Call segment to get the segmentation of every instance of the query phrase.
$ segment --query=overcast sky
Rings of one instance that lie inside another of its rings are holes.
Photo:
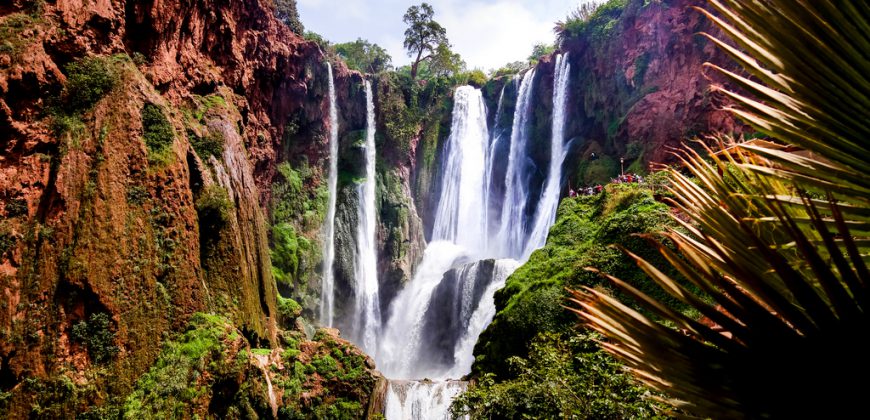
[[[541,42],[550,43],[554,41],[553,27],[555,22],[562,19],[573,9],[586,0],[426,0],[435,9],[435,19],[445,27],[451,44],[467,63],[469,68],[496,69],[507,63],[526,59],[535,44]],[[301,19],[306,29],[320,34],[333,43],[349,42],[359,38],[367,39],[385,48],[392,55],[394,66],[408,64],[410,60],[403,49],[404,24],[402,18],[409,6],[422,3],[422,0],[297,0]]]

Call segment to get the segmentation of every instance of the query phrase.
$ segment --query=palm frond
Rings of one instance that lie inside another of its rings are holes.
[[[733,43],[706,35],[745,68],[749,77],[710,64],[706,65],[732,81],[741,91],[718,89],[736,102],[731,111],[774,140],[740,145],[733,152],[700,154],[689,149],[677,153],[689,175],[670,169],[672,205],[691,220],[660,235],[676,247],[677,252],[658,241],[652,242],[683,279],[674,279],[637,256],[627,253],[653,281],[675,298],[697,309],[710,322],[700,323],[649,298],[633,286],[605,274],[614,285],[658,317],[679,329],[667,328],[611,297],[591,289],[572,291],[573,309],[587,326],[605,335],[604,347],[627,364],[640,380],[672,397],[672,403],[695,415],[716,418],[772,417],[777,418],[837,417],[862,411],[866,387],[855,387],[843,377],[870,374],[870,299],[870,274],[867,267],[870,229],[870,3],[826,0],[710,0],[713,12],[700,9],[728,35]]]

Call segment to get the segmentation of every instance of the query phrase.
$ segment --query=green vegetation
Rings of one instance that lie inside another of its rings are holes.
[[[14,199],[10,199],[5,205],[6,217],[15,217],[27,214],[27,201],[22,198],[18,198]]]
[[[349,68],[365,73],[374,74],[392,69],[392,59],[385,49],[366,40],[360,38],[353,42],[344,43],[335,45],[335,49],[337,53],[345,62]]]
[[[584,37],[598,41],[605,39],[611,35],[629,0],[610,0],[604,3],[591,2],[582,4],[563,21],[557,22],[555,29],[559,45]]]
[[[528,58],[528,61],[533,65],[537,64],[539,60],[543,57],[553,54],[556,50],[556,46],[542,43],[537,43],[533,48],[532,52]]]
[[[499,382],[492,374],[486,374],[465,393],[455,400],[451,408],[454,415],[470,415],[474,418],[500,418],[505,419],[532,418],[635,419],[656,417],[655,404],[649,397],[649,391],[640,385],[624,370],[622,365],[601,349],[598,343],[600,336],[586,333],[569,333],[565,334],[541,333],[535,337],[529,346],[529,358],[511,357],[508,361],[514,379]]]
[[[112,58],[102,57],[88,57],[66,65],[67,79],[63,94],[63,108],[70,113],[79,112],[88,110],[113,89],[118,80],[118,71]]]
[[[275,13],[276,17],[291,29],[295,33],[299,35],[304,35],[304,27],[300,19],[297,7],[297,3],[296,0],[275,0]]]
[[[220,94],[213,94],[206,96],[192,95],[184,110],[187,136],[191,145],[199,157],[205,161],[211,156],[220,159],[223,153],[226,141],[222,132],[217,128],[208,127],[207,120],[210,114],[219,113],[225,113],[234,110],[233,106]]]
[[[273,378],[273,386],[283,390],[282,406],[279,410],[279,417],[291,419],[321,418],[336,419],[355,419],[364,417],[365,408],[360,402],[368,399],[375,383],[375,379],[367,370],[365,356],[359,353],[355,348],[337,340],[322,330],[318,330],[308,348],[312,353],[305,354],[311,362],[305,363],[300,361],[299,341],[303,338],[291,336],[298,333],[284,333],[285,350],[282,356],[286,372]]]
[[[410,6],[403,18],[408,27],[405,32],[404,47],[414,59],[411,66],[410,73],[411,79],[416,79],[420,63],[428,61],[439,60],[443,63],[452,61],[452,54],[449,50],[449,44],[446,34],[446,30],[439,23],[434,20],[434,9],[427,2],[417,6]]]
[[[228,340],[233,341],[241,338],[224,317],[197,313],[191,319],[186,332],[173,340],[167,341],[153,367],[139,379],[134,390],[127,399],[123,408],[125,419],[148,418],[174,418],[190,412],[193,401],[209,392],[209,385],[224,375],[230,375],[239,367],[226,360]],[[246,358],[239,357],[235,364],[248,364]]]
[[[6,54],[10,56],[13,62],[17,61],[20,54],[27,46],[30,41],[24,34],[26,30],[35,27],[33,26],[40,21],[31,14],[17,13],[6,15],[0,25],[0,55]]]
[[[292,322],[302,315],[302,307],[294,300],[278,296],[278,304],[277,308],[284,325],[288,328],[292,328]]]
[[[219,185],[215,184],[211,184],[203,189],[195,205],[201,225],[205,226],[210,230],[218,230],[227,223],[228,223],[233,212],[234,206],[226,189]]]
[[[738,71],[710,67],[728,80],[726,94],[738,104],[730,109],[772,140],[739,145],[736,152],[719,154],[687,148],[682,151],[683,168],[668,170],[674,201],[690,223],[684,232],[668,228],[654,245],[666,262],[643,255],[629,255],[658,287],[656,292],[628,287],[623,275],[602,267],[618,290],[640,303],[648,314],[626,307],[598,290],[584,288],[575,292],[572,304],[582,321],[605,336],[608,351],[628,366],[637,377],[670,397],[667,401],[695,418],[849,418],[867,409],[861,388],[841,378],[844,372],[861,376],[870,370],[868,301],[867,226],[870,221],[868,121],[870,117],[870,65],[866,58],[866,43],[853,35],[870,25],[870,11],[866,7],[842,13],[835,1],[796,2],[785,0],[754,2],[727,0],[710,3],[714,12],[703,11],[733,40],[710,38],[744,67]],[[704,315],[708,322],[701,323],[674,310],[662,293]],[[675,275],[674,271],[697,288],[687,288]],[[818,94],[837,91],[842,95]]]
[[[82,114],[90,110],[95,104],[112,90],[118,82],[120,76],[119,63],[121,56],[111,57],[86,57],[66,65],[67,81],[57,103],[51,103],[47,111],[51,119],[51,126],[57,137],[67,133],[75,146],[77,140],[85,135],[87,129],[82,120]]]
[[[171,147],[175,138],[175,134],[174,129],[160,106],[146,102],[141,111],[141,115],[143,130],[143,138],[149,153],[149,161],[156,163],[167,163],[171,158]]]
[[[527,262],[508,278],[505,287],[495,295],[498,311],[492,323],[482,335],[475,350],[476,358],[474,369],[477,374],[492,373],[499,381],[513,377],[506,360],[512,356],[525,357],[527,349],[515,343],[527,343],[540,333],[566,334],[572,331],[575,323],[570,313],[563,308],[567,294],[564,288],[581,286],[602,287],[602,281],[598,275],[584,269],[591,265],[618,274],[637,288],[652,291],[656,289],[628,257],[607,245],[617,243],[651,259],[662,259],[643,240],[633,234],[659,231],[670,224],[668,207],[654,200],[652,191],[635,184],[612,184],[607,186],[602,194],[564,199],[559,208],[555,225],[551,228],[546,246],[532,254]],[[656,296],[667,296],[660,292]]]
[[[85,346],[92,360],[96,363],[103,363],[113,359],[120,349],[114,344],[115,340],[115,333],[111,330],[110,319],[107,313],[99,312],[91,315],[87,321],[82,320],[73,326],[71,333],[72,340]]]

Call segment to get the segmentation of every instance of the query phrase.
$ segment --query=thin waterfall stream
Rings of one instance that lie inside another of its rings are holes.
[[[323,250],[323,271],[321,283],[320,323],[325,326],[332,326],[334,319],[334,279],[335,240],[334,235],[338,177],[339,132],[337,102],[332,68],[331,64],[327,62],[328,76],[329,114],[329,143],[330,153],[329,157],[328,188],[329,193],[328,198],[327,212],[323,230],[324,237]]]
[[[365,181],[357,185],[359,201],[358,213],[359,221],[357,228],[357,254],[355,260],[355,278],[356,282],[355,317],[353,336],[367,354],[376,357],[377,342],[381,321],[379,291],[379,285],[377,275],[377,254],[375,238],[377,221],[375,204],[376,184],[375,110],[371,82],[365,80],[367,119],[365,148],[366,176]]]

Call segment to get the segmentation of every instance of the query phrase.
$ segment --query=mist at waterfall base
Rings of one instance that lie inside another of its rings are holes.
[[[379,369],[390,381],[387,388],[385,416],[389,419],[449,419],[449,404],[466,388],[466,383],[458,380],[470,372],[473,361],[473,348],[479,336],[495,316],[494,293],[503,287],[508,276],[535,250],[544,245],[549,228],[553,224],[561,190],[562,164],[565,158],[564,141],[565,112],[569,67],[567,57],[557,56],[554,83],[551,159],[548,168],[536,168],[529,155],[529,137],[535,69],[512,81],[518,93],[511,128],[495,126],[491,133],[487,126],[487,113],[481,91],[467,85],[455,90],[451,130],[442,155],[441,193],[435,213],[431,240],[412,279],[389,305],[387,313],[380,315],[375,246],[375,178],[374,111],[370,85],[367,81],[366,181],[357,185],[360,206],[355,259],[355,314],[348,337],[374,358]],[[548,174],[543,185],[529,186],[534,170]],[[506,172],[493,170],[498,161],[503,162],[508,157]],[[496,122],[502,112],[503,89],[496,112]],[[505,174],[504,181],[493,177],[496,172]],[[540,196],[531,198],[530,191],[541,191]],[[501,149],[508,156],[497,155]]]

